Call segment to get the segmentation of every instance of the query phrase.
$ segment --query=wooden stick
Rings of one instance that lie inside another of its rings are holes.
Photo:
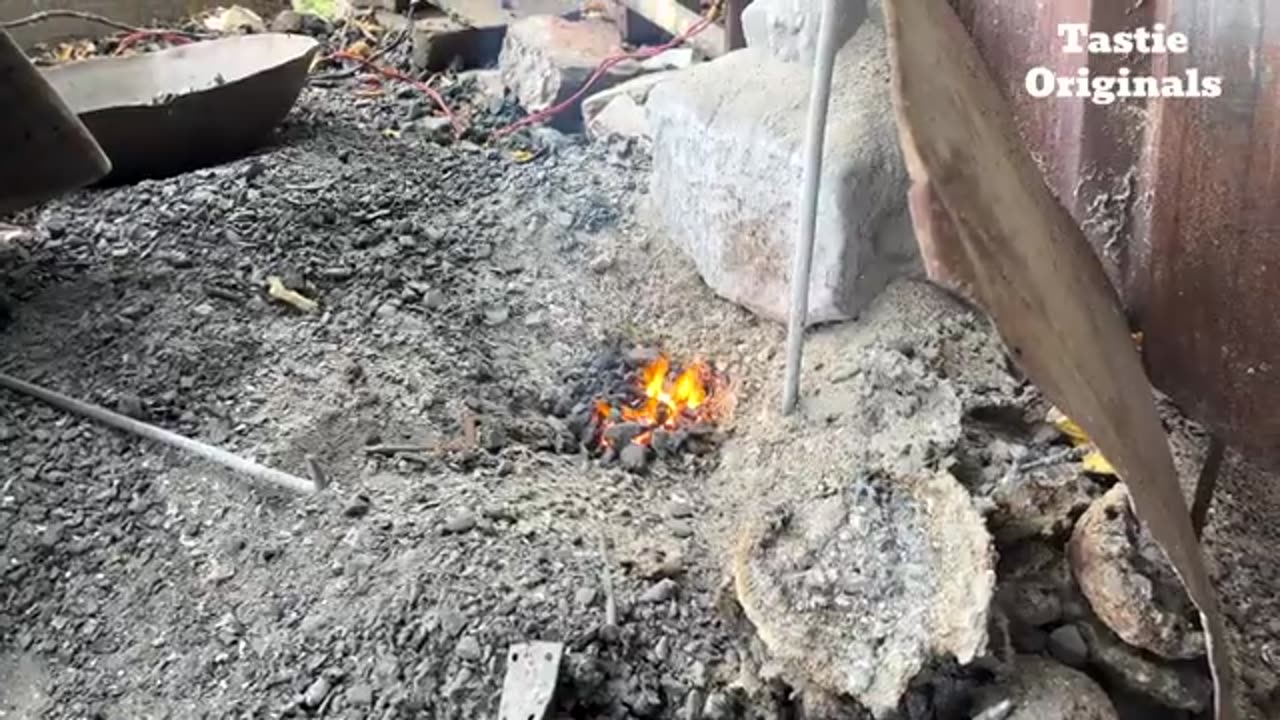
[[[0,372],[0,386],[40,400],[56,408],[84,417],[125,432],[185,451],[243,474],[257,480],[276,485],[298,493],[309,494],[316,492],[317,488],[313,482],[270,468],[240,457],[220,448],[181,436],[163,429],[84,402],[18,379]]]

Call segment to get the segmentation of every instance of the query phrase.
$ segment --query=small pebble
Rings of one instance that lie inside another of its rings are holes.
[[[312,708],[317,708],[322,704],[328,695],[331,689],[330,681],[323,677],[318,677],[306,690],[302,699],[302,703],[305,707]]]
[[[348,703],[357,707],[367,707],[372,705],[374,692],[372,686],[362,683],[353,686],[345,692],[345,697]]]
[[[694,535],[694,530],[690,521],[677,519],[678,520],[671,520],[668,524],[671,534],[677,538],[688,538]]]
[[[352,518],[358,518],[366,516],[371,508],[371,500],[366,496],[362,494],[353,497],[345,506],[342,512],[345,517]]]
[[[484,318],[485,324],[492,326],[497,326],[506,322],[510,317],[510,310],[505,307],[496,307],[485,311]]]
[[[460,659],[471,661],[478,661],[482,659],[483,651],[477,639],[473,636],[468,635],[460,639],[455,648],[455,653]]]
[[[1079,668],[1085,666],[1088,660],[1089,652],[1088,644],[1077,626],[1073,624],[1068,624],[1054,629],[1048,636],[1048,650],[1053,657],[1066,665]]]
[[[648,450],[646,447],[632,443],[625,446],[619,454],[619,462],[623,469],[634,472],[637,472],[644,469],[648,462]]]
[[[597,274],[604,274],[613,267],[614,263],[613,257],[604,251],[594,257],[590,262],[589,266],[592,271]]]
[[[476,528],[478,522],[475,515],[469,512],[465,512],[449,519],[445,522],[443,527],[446,533],[453,534],[460,534],[468,532]]]
[[[597,595],[595,588],[589,587],[584,587],[579,589],[575,592],[574,599],[574,604],[580,608],[585,608],[589,607],[595,602]]]
[[[674,596],[677,590],[678,586],[676,582],[670,578],[666,578],[659,581],[651,586],[641,594],[638,600],[642,604],[654,604],[668,601]]]
[[[681,519],[691,518],[695,513],[694,508],[690,503],[682,501],[675,501],[670,508],[670,514],[672,518]]]

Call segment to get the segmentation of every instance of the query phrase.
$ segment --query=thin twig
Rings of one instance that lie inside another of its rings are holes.
[[[131,33],[146,32],[146,30],[94,13],[83,11],[64,9],[55,9],[37,12],[14,20],[0,21],[0,28],[14,28],[37,23],[53,19],[64,18],[78,19],[96,23]]]

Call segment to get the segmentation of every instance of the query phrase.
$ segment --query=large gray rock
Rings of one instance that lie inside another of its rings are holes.
[[[748,47],[765,50],[780,61],[809,65],[813,63],[821,19],[823,0],[754,0],[742,13],[743,32]],[[840,3],[840,11],[835,19],[839,27],[839,45],[843,46],[856,32],[867,18],[867,0],[846,0]]]
[[[702,277],[714,291],[772,321],[786,318],[803,171],[802,153],[810,74],[804,66],[777,61],[761,50],[748,48],[690,68],[651,90],[646,107],[654,137],[652,195],[657,213],[669,234],[693,259]],[[809,300],[809,324],[851,318],[894,277],[912,272],[918,267],[918,252],[905,206],[908,179],[900,152],[890,94],[886,42],[882,28],[868,22],[840,52],[834,73]]]

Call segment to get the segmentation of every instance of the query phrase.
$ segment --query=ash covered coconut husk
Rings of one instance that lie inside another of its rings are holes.
[[[951,473],[964,442],[966,413],[976,407],[1015,403],[1018,381],[1008,375],[1001,346],[982,321],[927,285],[904,283],[894,286],[858,321],[818,332],[807,342],[801,408],[794,416],[779,418],[773,406],[738,418],[713,483],[727,496],[722,502],[737,509],[722,531],[738,602],[789,683],[806,692],[851,698],[879,716],[895,710],[913,682],[950,656],[964,665],[985,653],[995,576],[993,542],[968,488]]]
[[[804,498],[792,508],[781,508],[756,520],[742,534],[734,559],[735,586],[743,610],[777,660],[828,693],[852,696],[879,716],[894,709],[913,678],[934,658],[953,656],[965,664],[986,650],[987,610],[993,592],[995,573],[990,539],[965,490],[947,474],[899,478],[877,473],[860,478],[829,494]]]

